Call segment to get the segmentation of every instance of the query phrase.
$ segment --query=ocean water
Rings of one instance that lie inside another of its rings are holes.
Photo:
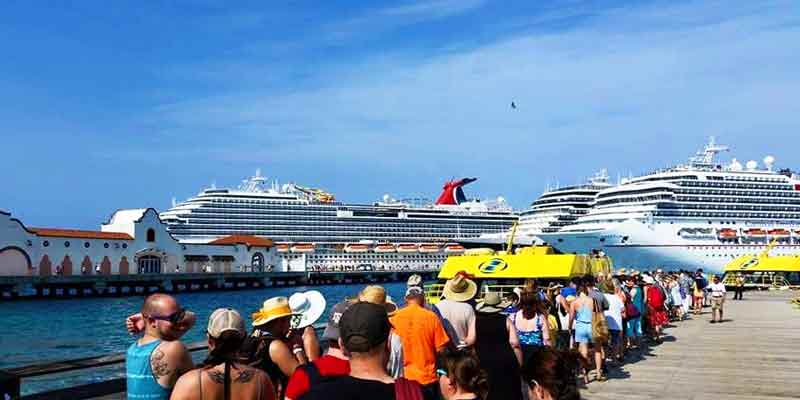
[[[123,322],[128,315],[138,312],[142,304],[143,296],[120,298],[53,299],[22,300],[0,304],[0,369],[47,362],[94,356],[125,351],[135,339],[126,332]],[[249,321],[249,315],[260,308],[262,301],[275,296],[289,296],[296,291],[317,290],[323,293],[327,301],[326,312],[319,322],[324,322],[331,307],[348,296],[352,296],[362,289],[365,284],[303,287],[271,288],[221,292],[206,292],[184,293],[175,295],[181,305],[197,314],[197,325],[181,339],[186,343],[205,340],[205,326],[212,311],[220,307],[230,307],[236,309]],[[124,365],[22,380],[23,395],[78,384],[105,380],[111,377],[124,376]],[[389,283],[384,285],[393,299],[401,299],[405,289],[405,283]]]

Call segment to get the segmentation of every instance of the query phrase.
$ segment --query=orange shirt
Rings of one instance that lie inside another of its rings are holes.
[[[404,377],[424,385],[431,384],[438,380],[435,372],[436,352],[447,344],[449,339],[438,317],[431,311],[414,304],[410,304],[399,310],[390,320],[396,332],[400,336],[403,349]]]

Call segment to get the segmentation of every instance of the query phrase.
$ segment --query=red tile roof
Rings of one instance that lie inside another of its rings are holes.
[[[223,245],[245,244],[248,246],[271,247],[273,246],[273,241],[270,239],[255,236],[247,235],[233,235],[225,237],[213,241],[208,244]]]
[[[30,231],[34,232],[36,235],[44,237],[64,237],[73,238],[96,239],[125,240],[133,240],[135,239],[126,233],[114,232],[90,231],[83,230],[67,229],[43,228],[26,228]]]

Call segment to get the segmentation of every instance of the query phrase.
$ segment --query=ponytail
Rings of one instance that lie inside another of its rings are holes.
[[[210,338],[214,343],[214,348],[210,350],[208,355],[202,364],[205,369],[212,368],[217,365],[224,364],[224,395],[226,400],[230,399],[231,367],[235,368],[233,364],[238,360],[238,352],[244,340],[244,338],[235,331],[226,331],[221,334],[219,338]]]

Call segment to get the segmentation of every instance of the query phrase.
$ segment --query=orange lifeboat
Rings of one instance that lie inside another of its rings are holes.
[[[744,231],[745,235],[757,237],[765,236],[768,233],[763,229],[759,228],[752,228]]]
[[[738,234],[736,230],[735,229],[727,228],[723,228],[718,231],[718,234],[720,238],[725,239],[729,239],[736,238]]]
[[[777,237],[786,237],[790,235],[789,231],[785,229],[778,228],[776,229],[772,229],[768,231],[769,235]]]
[[[406,253],[417,252],[419,248],[417,244],[399,244],[397,247],[397,251],[402,253]]]
[[[289,244],[283,243],[278,243],[280,244],[276,244],[276,248],[279,253],[283,253],[288,252],[290,248]]]
[[[349,244],[345,246],[345,252],[350,253],[360,253],[367,252],[369,249],[369,245],[365,244]]]
[[[445,252],[448,253],[462,253],[466,250],[462,245],[455,243],[450,243],[445,246]]]
[[[420,245],[419,251],[423,253],[429,253],[437,252],[441,251],[439,245],[433,244],[424,244]]]
[[[379,253],[388,253],[395,252],[396,250],[395,246],[391,244],[385,243],[383,244],[379,244],[375,246],[374,251],[374,252]]]
[[[294,253],[311,253],[315,251],[315,245],[310,243],[299,243],[292,246],[291,247],[291,251]]]

